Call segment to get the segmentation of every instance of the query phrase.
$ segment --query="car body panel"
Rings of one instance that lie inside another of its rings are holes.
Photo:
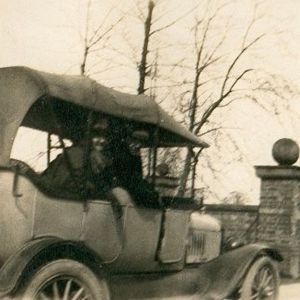
[[[9,256],[16,252],[24,243],[32,239],[33,235],[33,224],[35,200],[37,192],[37,188],[29,182],[27,178],[17,175],[14,171],[8,170],[0,170],[0,196],[1,194],[0,201],[1,204],[0,215],[1,241],[0,246],[0,261],[2,265],[5,262]],[[16,176],[18,176],[17,188],[18,192],[15,196],[13,195],[14,183],[16,179]]]
[[[109,269],[113,272],[151,272],[159,270],[166,271],[182,269],[184,262],[186,236],[188,231],[189,217],[189,211],[171,210],[165,212],[161,209],[151,209],[122,204],[122,215],[116,217],[112,203],[102,200],[79,200],[61,199],[50,197],[39,190],[26,176],[8,170],[0,172],[2,182],[10,181],[2,191],[5,196],[5,213],[2,218],[3,228],[11,230],[3,233],[5,243],[1,243],[2,263],[12,254],[16,252],[23,244],[33,239],[45,237],[55,237],[61,239],[82,242],[99,256],[104,263],[109,265]],[[19,195],[15,200],[13,196],[12,182],[17,175],[18,179],[17,188]],[[163,216],[166,220],[164,226],[164,238],[160,244]],[[5,226],[13,217],[15,226]],[[162,266],[160,262],[173,263],[166,267]],[[157,259],[158,249],[161,258]]]
[[[190,228],[192,229],[205,231],[216,232],[220,232],[221,228],[220,222],[216,219],[209,215],[203,213],[199,213],[198,211],[192,213],[190,218],[191,220]]]
[[[70,240],[79,240],[81,234],[84,211],[84,205],[83,201],[77,200],[51,198],[39,191],[37,191],[36,196],[36,201],[34,219],[33,236],[36,238],[44,236],[53,236]]]
[[[189,231],[186,255],[186,263],[190,264],[197,263],[202,263],[210,261],[220,255],[221,246],[222,242],[222,234],[221,227],[218,221],[214,218],[199,211],[195,211],[191,213],[190,218]]]
[[[185,256],[186,242],[188,234],[188,230],[190,221],[190,212],[186,211],[167,209],[164,213],[164,231],[162,239],[160,245],[158,253],[158,260],[163,263],[175,263],[184,260]]]
[[[100,272],[108,272],[107,280],[111,290],[113,300],[145,299],[170,297],[179,296],[183,298],[189,296],[196,296],[203,300],[214,299],[223,299],[234,291],[241,281],[252,262],[258,257],[267,254],[270,248],[264,245],[258,244],[252,244],[227,252],[211,261],[203,264],[195,264],[176,272],[157,272],[147,273],[143,272],[133,273],[110,273],[110,267],[109,269],[100,263],[94,267],[98,267]],[[19,279],[28,267],[34,258],[41,253],[56,253],[56,249],[60,246],[66,246],[70,245],[83,248],[81,244],[76,245],[74,242],[51,237],[34,240],[27,243],[13,255],[10,257],[0,271],[0,294],[4,295],[12,291],[15,287]],[[93,253],[86,248],[87,253]],[[101,262],[101,259],[95,261]]]
[[[121,276],[115,275],[109,279],[109,285],[111,286],[112,300],[147,299],[168,299],[174,297],[181,299],[221,300],[229,296],[235,290],[236,290],[248,269],[255,259],[262,255],[266,255],[266,251],[268,251],[269,247],[257,244],[252,244],[228,252],[220,256],[209,262],[201,264],[195,264],[189,267],[184,268],[182,271],[173,273],[158,273]]]
[[[120,227],[122,228],[123,224],[119,224],[118,220],[115,218],[114,211],[111,204],[108,201],[94,200],[92,201],[88,201],[86,211],[84,214],[83,226],[84,226],[82,234],[80,240],[84,241],[87,246],[100,256],[105,263],[109,263],[115,260],[120,254],[122,250],[123,244],[123,239]],[[123,223],[123,219],[119,221]]]
[[[148,209],[129,206],[124,210],[123,218],[125,219],[123,231],[123,248],[121,253],[117,260],[111,264],[111,268],[116,271],[127,272],[139,272],[152,271],[155,267],[156,264],[155,259],[159,238],[161,225],[162,211],[157,209]]]
[[[59,239],[51,237],[46,238],[33,240],[24,244],[20,249],[11,255],[5,262],[0,271],[0,296],[6,295],[15,289],[18,282],[24,274],[24,272],[29,265],[33,258],[41,251],[58,243]]]

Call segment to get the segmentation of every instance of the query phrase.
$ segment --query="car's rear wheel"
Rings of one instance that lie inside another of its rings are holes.
[[[279,285],[280,280],[279,277],[278,269],[275,263],[271,258],[267,257],[261,257],[255,261],[249,270],[242,285],[240,292],[240,300],[274,300],[278,299]]]
[[[103,279],[98,279],[91,270],[79,262],[68,259],[61,259],[54,261],[47,264],[41,268],[35,273],[27,284],[21,300],[90,300],[108,300],[110,299],[107,285]]]

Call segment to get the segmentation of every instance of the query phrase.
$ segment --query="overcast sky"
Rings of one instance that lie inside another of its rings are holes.
[[[0,57],[0,66],[23,65],[59,73],[68,71],[70,67],[77,64],[82,54],[79,33],[84,27],[85,15],[85,9],[84,0],[66,0],[62,1],[56,0],[0,0],[0,42],[2,46]],[[273,65],[275,70],[283,73],[299,82],[300,66],[298,46],[300,42],[300,20],[299,16],[300,6],[300,0],[272,0],[267,7],[266,14],[273,18],[272,22],[278,27],[285,31],[285,38],[281,38],[276,48],[265,49],[269,54],[267,62]],[[238,4],[236,13],[234,17],[238,20],[247,14],[248,3],[252,1],[240,0]],[[102,4],[97,9],[98,14],[104,14],[110,6],[112,1],[97,1]],[[164,1],[173,9],[182,1],[172,0]],[[196,0],[185,1],[185,6],[193,6]],[[133,1],[120,1],[121,4],[128,3]],[[178,10],[183,9],[181,3]],[[76,67],[71,70],[76,73]],[[268,22],[272,18],[266,18]]]
[[[50,72],[79,74],[79,68],[82,55],[82,39],[80,35],[84,29],[86,11],[85,0],[0,0],[0,67],[16,65],[22,65]],[[296,116],[291,117],[289,113],[282,111],[279,122],[277,117],[265,113],[252,104],[242,105],[235,104],[229,111],[227,126],[236,128],[234,135],[238,137],[241,149],[249,156],[248,165],[236,163],[226,167],[227,181],[221,185],[214,183],[217,188],[224,189],[223,197],[231,191],[239,188],[257,202],[259,182],[250,166],[261,164],[273,164],[270,154],[272,143],[282,137],[290,137],[300,142],[297,117],[298,112],[300,117],[300,96],[296,93],[290,104],[293,111],[297,112]],[[283,75],[297,87],[300,83],[300,61],[299,57],[300,37],[300,0],[273,0],[265,2],[264,7],[267,17],[264,22],[270,22],[266,26],[282,32],[265,44],[263,49],[258,49],[258,57],[264,57],[259,62],[261,67],[266,67],[274,73]],[[101,82],[108,85],[119,86],[128,85],[130,91],[134,92],[137,75],[134,69],[125,69],[120,77],[106,75],[100,78]],[[239,0],[234,12],[230,12],[234,22],[241,23],[248,17],[251,1],[247,0]],[[166,6],[172,10],[171,19],[187,9],[194,6],[197,1],[165,0]],[[183,37],[189,25],[189,20],[183,20],[180,28],[168,31],[170,40],[176,41],[179,35]],[[101,0],[95,11],[95,16],[104,16],[113,2],[108,0]],[[117,1],[118,7],[124,11],[133,1]],[[133,26],[132,35],[142,33],[143,27]]]

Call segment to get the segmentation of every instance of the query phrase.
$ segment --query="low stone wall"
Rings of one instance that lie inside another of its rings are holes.
[[[256,241],[257,233],[258,206],[242,205],[223,205],[211,204],[209,205],[205,205],[206,211],[209,215],[213,216],[220,220],[223,226],[224,230],[225,237],[233,236],[234,237],[243,239],[247,242],[251,243]]]

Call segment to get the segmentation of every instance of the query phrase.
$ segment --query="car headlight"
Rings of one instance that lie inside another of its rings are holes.
[[[223,251],[227,251],[235,249],[240,247],[246,244],[245,243],[243,240],[230,236],[223,241],[223,245],[222,247]]]

